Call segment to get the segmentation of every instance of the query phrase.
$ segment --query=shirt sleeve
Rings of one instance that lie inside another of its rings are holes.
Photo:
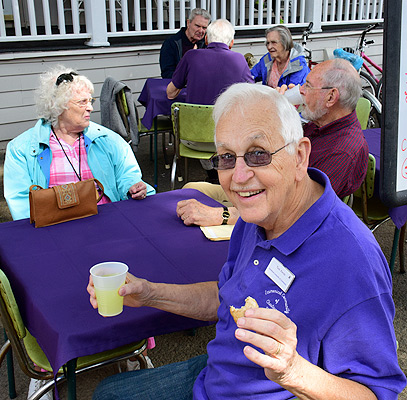
[[[172,82],[177,89],[181,89],[185,87],[187,83],[187,78],[189,61],[188,60],[190,59],[191,55],[195,50],[191,50],[185,54],[182,58],[178,64],[172,77]]]
[[[7,146],[4,168],[4,195],[13,219],[16,220],[30,217],[29,198],[29,187],[33,184],[28,170],[29,170],[26,160],[26,156],[15,147],[13,142],[10,142]]]
[[[391,294],[386,293],[367,300],[349,310],[336,321],[322,340],[323,363],[322,368],[335,375],[358,382],[370,388],[376,395],[379,400],[396,400],[406,384],[406,378],[398,365],[395,334],[393,326],[394,306]]]
[[[176,68],[177,64],[177,49],[173,47],[173,42],[166,40],[163,44],[160,51],[160,55],[159,59],[161,72],[161,77],[164,79],[171,79]]]

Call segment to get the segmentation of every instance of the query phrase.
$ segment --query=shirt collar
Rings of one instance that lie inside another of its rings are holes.
[[[313,122],[309,122],[307,125],[308,136],[322,136],[329,133],[336,132],[339,128],[342,129],[346,128],[346,127],[354,125],[357,119],[356,109],[349,114],[345,116],[323,126],[319,127],[315,124]]]
[[[221,48],[229,50],[229,46],[224,43],[218,42],[211,42],[207,47],[208,49],[213,48]]]
[[[281,253],[287,256],[300,247],[321,225],[331,211],[336,201],[340,201],[333,190],[330,183],[329,179],[325,173],[313,168],[308,168],[308,173],[311,179],[319,183],[324,187],[324,191],[321,197],[284,233],[277,238],[270,240],[265,239],[264,229],[259,227],[256,230],[257,234],[258,246],[267,249],[274,247]]]

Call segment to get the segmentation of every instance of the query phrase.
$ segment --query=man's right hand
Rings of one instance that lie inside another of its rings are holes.
[[[147,280],[138,278],[131,274],[127,272],[125,284],[119,290],[119,295],[124,296],[124,305],[132,307],[139,307],[147,305],[148,295],[149,297],[150,291],[149,283]],[[90,296],[90,302],[93,308],[98,308],[94,286],[92,276],[89,276],[89,282],[87,288],[87,290]]]

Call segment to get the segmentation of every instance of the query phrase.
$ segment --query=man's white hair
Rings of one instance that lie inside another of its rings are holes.
[[[223,43],[229,46],[234,38],[235,30],[232,24],[228,20],[224,19],[218,19],[210,24],[207,29],[207,35],[208,43],[217,42]]]
[[[220,95],[216,101],[213,112],[213,116],[215,123],[215,136],[217,126],[221,117],[228,114],[232,111],[239,110],[244,117],[246,115],[248,106],[259,104],[263,109],[265,117],[270,114],[274,113],[278,118],[280,122],[279,131],[285,143],[285,144],[292,143],[286,149],[288,153],[293,154],[295,148],[299,141],[303,136],[303,131],[299,115],[295,107],[290,104],[287,99],[276,90],[268,86],[245,83],[236,83],[230,87]]]

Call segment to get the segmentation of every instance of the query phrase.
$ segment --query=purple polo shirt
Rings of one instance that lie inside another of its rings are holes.
[[[216,42],[211,42],[206,49],[198,49],[188,51],[178,64],[172,78],[172,82],[176,88],[181,89],[187,85],[186,103],[210,105],[214,103],[218,95],[234,83],[245,82],[254,83],[246,61],[242,54],[234,52],[225,44]]]
[[[309,165],[322,171],[330,177],[331,184],[334,190],[340,198],[342,198],[353,193],[359,188],[365,177],[367,171],[368,159],[368,145],[366,141],[355,111],[348,115],[319,128],[312,122],[304,125],[304,136],[310,139],[312,148],[309,160]]]
[[[194,399],[253,399],[276,400],[289,399],[294,396],[277,384],[267,379],[262,368],[248,360],[242,352],[246,344],[233,337],[237,327],[228,309],[232,305],[239,307],[243,305],[248,295],[256,299],[260,307],[278,309],[297,325],[298,353],[312,363],[335,375],[362,383],[370,388],[380,400],[395,400],[406,384],[406,379],[398,365],[393,321],[395,310],[392,298],[392,285],[390,271],[383,253],[371,232],[335,194],[326,175],[315,169],[309,168],[310,177],[325,187],[323,195],[281,236],[272,240],[266,240],[264,230],[253,224],[245,223],[240,218],[234,229],[230,244],[228,259],[220,274],[219,285],[220,305],[215,339],[208,344],[208,363],[197,379],[194,388]],[[295,279],[286,293],[264,273],[272,258],[276,258],[295,275]]]

